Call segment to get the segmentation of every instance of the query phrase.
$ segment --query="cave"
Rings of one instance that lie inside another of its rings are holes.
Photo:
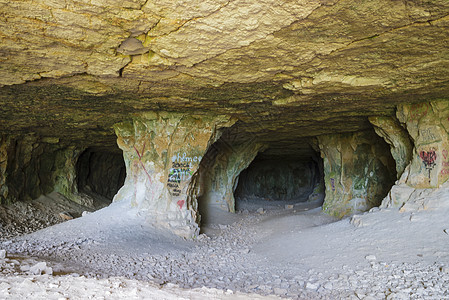
[[[251,299],[274,295],[296,299],[449,299],[449,255],[447,250],[449,197],[449,1],[327,0],[290,1],[264,0],[119,1],[23,0],[1,2],[0,40],[0,298],[123,298],[122,289],[139,298],[189,297],[200,299],[238,297],[240,292]],[[144,290],[173,293],[168,296],[140,293]],[[209,287],[217,290],[201,295]]]
[[[105,149],[87,148],[79,157],[76,166],[76,175],[78,192],[87,194],[98,198],[99,197],[105,202],[111,203],[113,198],[117,193],[119,189],[123,186],[126,176],[126,171],[122,153],[117,149]]]
[[[264,156],[263,153],[257,155],[248,167],[240,173],[237,180],[234,194],[235,200],[236,211],[241,211],[252,207],[252,211],[261,208],[266,209],[265,205],[270,206],[294,207],[295,204],[303,203],[309,201],[318,201],[317,206],[321,205],[324,198],[324,177],[322,163],[322,159],[315,153],[311,150],[311,157],[276,157]]]

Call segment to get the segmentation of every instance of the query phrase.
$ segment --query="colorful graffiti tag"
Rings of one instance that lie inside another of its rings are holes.
[[[436,160],[437,156],[435,150],[433,149],[428,150],[430,151],[421,151],[419,154],[419,155],[423,162],[425,167],[429,172],[429,178],[430,180],[431,172],[436,164]]]
[[[192,156],[194,157],[189,156],[185,153],[178,153],[172,157],[172,165],[169,171],[167,182],[167,186],[172,196],[180,196],[182,191],[181,190],[181,182],[185,181],[191,178],[194,172],[193,168],[193,164],[201,162],[201,156]]]

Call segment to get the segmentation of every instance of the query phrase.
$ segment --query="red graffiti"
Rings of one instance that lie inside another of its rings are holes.
[[[446,160],[448,156],[448,152],[445,148],[443,151],[442,149],[442,154],[445,160]]]
[[[178,202],[177,200],[177,205],[178,205],[180,209],[182,209],[185,203],[185,200],[179,200]]]
[[[418,120],[427,115],[429,108],[429,104],[427,103],[419,103],[411,105],[410,110],[410,119],[413,120]]]
[[[443,175],[445,175],[449,174],[449,170],[447,169],[442,169],[440,173]]]
[[[435,162],[437,157],[436,154],[435,150],[431,149],[433,150],[427,151],[421,151],[419,154],[420,158],[422,159],[426,169],[429,171],[429,180],[430,182],[431,175],[431,171],[432,171],[436,164]]]
[[[144,142],[142,150],[142,153],[139,153],[139,152],[135,146],[133,146],[133,147],[136,152],[136,153],[138,156],[140,164],[141,165],[149,180],[149,181],[151,185],[152,181],[151,178],[142,161],[142,156],[144,152],[145,148],[145,142]]]
[[[420,154],[419,154],[424,163],[426,167],[426,168],[435,166],[436,156],[436,152],[433,150],[429,150],[431,151],[421,151]]]

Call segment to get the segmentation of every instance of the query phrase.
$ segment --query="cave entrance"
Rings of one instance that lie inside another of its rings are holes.
[[[94,203],[92,203],[95,208],[105,207],[111,203],[114,196],[123,185],[126,177],[126,169],[122,153],[118,148],[117,151],[105,149],[87,148],[79,157],[76,167],[78,193],[91,197]]]
[[[254,211],[262,209],[266,209],[283,207],[292,208],[305,203],[314,203],[317,207],[323,203],[324,195],[324,186],[323,161],[317,152],[309,148],[307,152],[296,155],[280,156],[282,155],[270,155],[270,149],[266,152],[259,153],[249,166],[241,172],[234,192],[236,211]]]

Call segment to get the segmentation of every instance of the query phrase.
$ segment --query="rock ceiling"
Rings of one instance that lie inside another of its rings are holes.
[[[190,113],[218,112],[228,114],[239,120],[236,131],[249,133],[285,151],[299,147],[303,138],[333,132],[353,131],[370,127],[367,116],[392,115],[397,103],[449,99],[449,0],[363,0],[307,0],[199,0],[155,1],[135,0],[124,1],[102,0],[21,0],[23,1],[0,1],[0,131],[4,133],[36,132],[45,136],[56,136],[66,141],[81,143],[87,146],[113,143],[115,139],[111,126],[137,112],[151,110],[184,111]]]

